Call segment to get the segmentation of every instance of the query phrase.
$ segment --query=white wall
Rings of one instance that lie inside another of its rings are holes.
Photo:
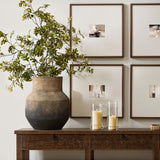
[[[69,15],[69,4],[72,3],[125,3],[125,58],[121,59],[95,59],[90,62],[93,63],[123,63],[125,66],[125,108],[124,119],[119,120],[120,127],[140,127],[149,128],[151,123],[159,123],[159,120],[134,120],[130,119],[129,114],[129,108],[130,104],[129,101],[130,97],[129,92],[130,88],[129,87],[130,84],[129,71],[130,64],[135,63],[148,64],[146,63],[154,64],[158,64],[160,61],[160,59],[141,59],[139,60],[131,59],[129,55],[129,42],[130,38],[129,35],[130,31],[129,27],[130,21],[130,3],[157,3],[160,1],[158,0],[95,0],[34,0],[35,5],[40,4],[43,2],[51,4],[50,12],[54,13],[57,19],[58,20],[63,23],[66,23]],[[14,134],[14,130],[17,129],[30,127],[24,115],[25,101],[26,96],[31,92],[31,83],[26,83],[23,91],[18,88],[15,89],[13,93],[9,93],[6,87],[9,83],[7,80],[7,73],[0,73],[0,124],[1,128],[0,135],[0,160],[16,160],[16,138]],[[28,30],[28,23],[21,22],[21,18],[22,10],[18,6],[18,0],[0,0],[0,30],[8,32],[15,30],[19,33],[26,33]],[[96,160],[110,160],[134,160],[139,159],[148,160],[152,159],[152,151],[96,151]],[[65,159],[72,160],[84,160],[84,151],[44,151],[31,151],[31,160],[49,160],[53,159],[60,160]],[[80,128],[89,127],[90,121],[85,119],[70,119],[64,127]],[[69,96],[69,81],[68,76],[64,76],[64,92]]]

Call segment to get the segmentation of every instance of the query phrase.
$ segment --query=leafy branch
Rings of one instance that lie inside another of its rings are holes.
[[[22,20],[31,20],[35,26],[32,31],[30,29],[27,35],[15,35],[13,31],[9,34],[3,33],[5,32],[0,31],[0,58],[10,57],[10,59],[4,60],[0,63],[0,70],[4,72],[9,72],[9,76],[8,78],[11,82],[10,88],[11,92],[16,85],[23,89],[23,85],[24,81],[31,81],[34,76],[47,76],[52,77],[60,75],[64,71],[66,71],[73,74],[77,72],[77,71],[81,71],[85,70],[92,73],[94,69],[87,67],[88,59],[84,58],[84,54],[80,54],[76,46],[80,43],[83,36],[80,31],[78,31],[74,28],[70,29],[64,25],[57,22],[54,16],[45,10],[50,6],[48,4],[44,4],[44,5],[35,10],[32,5],[32,0],[21,0],[19,3],[19,7],[23,7],[24,11],[22,18]],[[76,70],[73,68],[69,68],[70,64],[74,64],[75,63],[79,63],[83,65]],[[8,51],[1,52],[1,48],[6,45],[8,47]],[[72,32],[72,40],[75,46],[72,49],[70,46],[71,34]],[[61,50],[65,50],[65,53],[62,53]]]

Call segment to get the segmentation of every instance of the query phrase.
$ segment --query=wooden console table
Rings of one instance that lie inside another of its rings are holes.
[[[94,150],[153,150],[153,160],[159,160],[159,149],[160,131],[152,131],[149,129],[120,129],[117,131],[112,131],[104,130],[94,131],[87,129],[74,129],[52,130],[42,130],[44,131],[29,129],[23,129],[17,130],[15,132],[17,139],[17,160],[29,160],[29,150],[85,150],[85,160],[94,160]]]

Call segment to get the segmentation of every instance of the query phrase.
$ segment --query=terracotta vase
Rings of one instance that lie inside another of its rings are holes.
[[[34,129],[45,130],[53,130],[62,129],[69,117],[69,110],[70,112],[69,105],[69,100],[67,96],[63,93],[62,88],[62,77],[34,77],[33,80],[33,90],[32,92],[26,99],[25,114],[27,119],[31,125]]]

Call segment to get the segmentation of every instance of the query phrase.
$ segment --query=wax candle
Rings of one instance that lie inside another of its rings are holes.
[[[92,128],[93,130],[100,129],[101,129],[102,125],[102,113],[103,112],[99,111],[95,110],[97,111],[92,111]]]
[[[108,129],[112,130],[116,129],[116,116],[112,115],[113,116],[109,116],[109,121],[108,126],[109,124]]]

